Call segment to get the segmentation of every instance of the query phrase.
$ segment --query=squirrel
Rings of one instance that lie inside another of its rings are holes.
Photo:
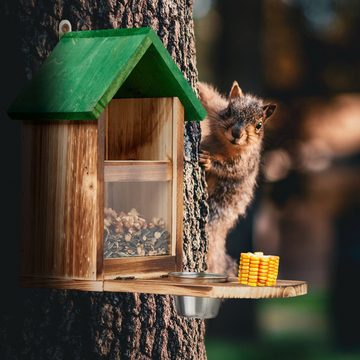
[[[201,123],[202,138],[200,144],[199,163],[205,170],[208,195],[209,214],[207,228],[209,239],[209,247],[207,257],[208,271],[218,273],[225,273],[230,276],[236,276],[237,270],[237,262],[226,253],[226,237],[228,233],[235,225],[239,216],[244,216],[247,208],[253,197],[261,156],[262,141],[264,134],[264,127],[269,117],[275,112],[276,104],[265,104],[263,100],[250,94],[244,94],[236,81],[233,82],[228,98],[223,96],[209,84],[199,82],[198,87],[200,100],[207,111],[207,116]]]

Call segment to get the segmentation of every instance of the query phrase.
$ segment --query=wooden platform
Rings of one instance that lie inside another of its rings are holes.
[[[303,281],[282,280],[278,280],[276,286],[268,287],[252,287],[238,284],[236,277],[225,283],[211,283],[193,284],[190,282],[184,282],[172,280],[165,278],[139,279],[108,280],[100,281],[84,281],[53,279],[34,277],[21,277],[21,286],[25,287],[50,288],[60,289],[64,288],[77,290],[88,291],[127,292],[167,295],[176,295],[195,296],[215,298],[250,298],[254,299],[267,298],[282,298],[293,297],[307,294],[307,283]]]
[[[235,278],[229,282],[223,283],[210,283],[194,284],[171,280],[164,278],[158,278],[156,279],[150,279],[142,280],[138,279],[128,280],[104,280],[104,291],[123,292],[139,292],[146,293],[180,295],[198,296],[214,298],[251,298],[255,299],[264,298],[283,298],[299,296],[307,294],[307,283],[303,281],[278,280],[276,286],[268,287],[252,287],[239,284]]]
[[[72,279],[50,278],[30,276],[21,276],[19,280],[20,280],[20,286],[26,288],[46,288],[62,290],[65,289],[69,290],[92,291],[96,291],[103,292],[103,280],[82,280]]]

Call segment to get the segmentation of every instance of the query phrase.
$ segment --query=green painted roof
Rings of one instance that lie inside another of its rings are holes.
[[[105,108],[112,98],[178,97],[185,108],[185,119],[190,120],[201,120],[206,116],[206,112],[190,86],[153,30],[149,28],[134,28],[72,32],[65,34],[54,49],[38,72],[8,110],[8,114],[14,119],[41,119],[82,120],[97,119]]]

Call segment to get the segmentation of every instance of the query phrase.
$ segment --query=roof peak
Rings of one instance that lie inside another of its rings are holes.
[[[112,98],[145,98],[178,97],[184,107],[186,120],[201,120],[206,116],[206,112],[198,98],[157,35],[150,27],[142,28],[95,30],[72,32],[66,33],[61,39],[27,87],[18,97],[12,105],[8,112],[11,117],[18,119],[91,120],[98,119]]]

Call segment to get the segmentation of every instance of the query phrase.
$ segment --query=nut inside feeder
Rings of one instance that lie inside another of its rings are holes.
[[[111,208],[105,208],[104,215],[104,254],[105,258],[115,258],[119,257],[165,255],[169,253],[170,232],[166,229],[164,218],[153,217],[150,221],[144,217],[133,207],[129,212],[117,211]]]
[[[218,298],[188,296],[184,296],[174,296],[175,304],[178,315],[186,317],[206,319],[215,318],[218,314],[222,300]],[[217,283],[227,282],[227,276],[222,274],[207,273],[201,272],[173,272],[168,274],[168,278],[191,284]]]

